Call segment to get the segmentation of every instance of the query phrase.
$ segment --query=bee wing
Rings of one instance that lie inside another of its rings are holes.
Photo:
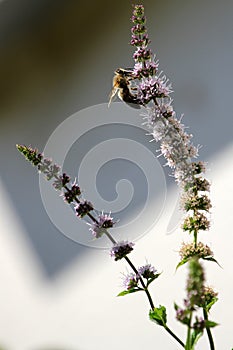
[[[125,68],[125,75],[132,78],[133,80],[132,74],[134,70],[133,68]]]
[[[109,100],[108,107],[109,107],[113,99],[116,95],[118,90],[118,88],[114,87],[113,87],[110,94],[109,95]]]
[[[132,75],[133,69],[134,68],[118,68],[115,72],[115,73],[120,74],[127,76],[128,76]]]

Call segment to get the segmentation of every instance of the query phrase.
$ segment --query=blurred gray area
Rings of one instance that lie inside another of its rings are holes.
[[[114,68],[132,66],[132,49],[128,44],[130,40],[130,27],[131,3],[124,1],[111,2],[107,1],[94,1],[90,2],[55,0],[23,0],[19,1],[5,0],[0,3],[0,89],[1,177],[25,228],[25,232],[33,247],[38,258],[44,267],[45,276],[52,278],[69,264],[74,258],[81,257],[89,250],[64,237],[51,223],[43,207],[40,197],[38,179],[35,170],[16,152],[15,143],[21,143],[43,149],[51,133],[64,119],[79,110],[97,104],[107,102]],[[184,124],[189,126],[194,136],[194,143],[203,145],[201,152],[201,159],[207,160],[232,142],[232,117],[231,102],[232,98],[233,24],[232,20],[233,2],[225,0],[221,2],[169,0],[165,3],[149,0],[144,2],[148,19],[149,34],[152,41],[151,46],[160,61],[160,67],[173,83],[174,93],[174,105],[178,115],[184,113]]]

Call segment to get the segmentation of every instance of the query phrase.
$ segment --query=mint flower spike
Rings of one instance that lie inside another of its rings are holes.
[[[192,136],[186,133],[180,120],[175,119],[175,113],[172,106],[172,101],[170,95],[172,91],[171,85],[165,75],[158,72],[158,61],[154,62],[154,57],[148,48],[149,40],[146,33],[146,40],[142,40],[145,36],[146,31],[145,24],[144,8],[140,5],[136,5],[134,9],[132,20],[134,25],[132,29],[132,37],[131,44],[137,48],[134,55],[135,64],[133,72],[135,79],[138,79],[137,94],[136,98],[145,108],[144,119],[149,128],[152,129],[151,134],[154,139],[161,142],[161,154],[167,159],[167,165],[174,169],[174,175],[178,183],[182,183],[186,180],[192,178],[192,173],[191,158],[197,157],[198,153],[198,148],[194,147],[190,142]]]
[[[96,238],[100,238],[104,232],[112,243],[116,243],[112,236],[106,231],[115,224],[109,213],[109,215],[103,213],[96,218],[91,212],[94,211],[94,206],[90,201],[79,198],[81,194],[81,190],[75,180],[72,184],[71,182],[71,178],[65,173],[60,174],[60,167],[52,162],[52,160],[44,157],[37,149],[23,145],[16,145],[17,149],[24,155],[26,159],[32,163],[36,167],[39,172],[44,174],[46,179],[49,180],[54,179],[53,184],[54,189],[59,191],[63,191],[62,194],[64,201],[70,205],[75,205],[74,207],[77,217],[82,218],[88,216],[93,222],[91,230],[93,234]]]
[[[178,120],[172,105],[171,93],[173,92],[170,82],[164,74],[158,71],[159,65],[148,46],[150,42],[147,31],[143,5],[135,5],[132,18],[133,26],[131,32],[132,33],[131,44],[135,49],[133,56],[135,63],[133,70],[133,75],[136,86],[135,98],[140,105],[144,106],[144,111],[143,115],[144,123],[148,128],[152,137],[156,142],[160,142],[160,153],[166,160],[166,165],[172,169],[172,175],[179,186],[182,194],[180,203],[182,208],[187,214],[182,226],[183,230],[193,234],[195,245],[197,242],[197,235],[200,230],[208,230],[210,225],[207,215],[211,207],[211,203],[207,193],[210,187],[209,182],[201,176],[205,171],[205,165],[201,162],[195,162],[194,159],[198,157],[198,153],[200,146],[194,146],[191,141],[192,135],[187,133],[184,126],[181,122],[182,116]]]

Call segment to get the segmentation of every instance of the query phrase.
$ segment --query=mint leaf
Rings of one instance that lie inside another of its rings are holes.
[[[154,308],[153,310],[150,310],[149,315],[150,320],[154,321],[155,322],[159,325],[162,326],[166,326],[167,318],[166,312],[166,308],[165,307],[160,305],[158,308]]]

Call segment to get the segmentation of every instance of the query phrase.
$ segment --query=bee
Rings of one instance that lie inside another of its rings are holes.
[[[120,99],[134,108],[140,108],[140,102],[137,97],[130,92],[137,89],[138,88],[132,87],[131,82],[134,78],[132,74],[132,69],[127,69],[119,68],[114,72],[115,74],[113,78],[113,85],[112,90],[111,92],[108,106],[109,106],[112,100],[117,93]]]

